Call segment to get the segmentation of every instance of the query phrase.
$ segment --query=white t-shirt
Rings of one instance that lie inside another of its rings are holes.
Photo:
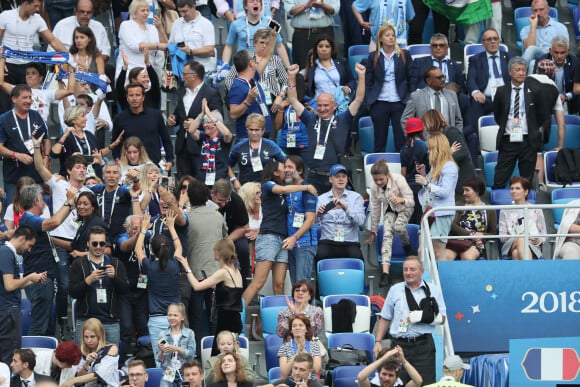
[[[198,13],[198,16],[187,23],[183,17],[181,17],[174,22],[169,39],[169,43],[175,43],[184,42],[186,46],[194,50],[206,46],[215,46],[215,32],[214,25],[209,20]],[[216,62],[215,57],[200,57],[194,56],[194,59],[204,66],[206,72],[215,70]]]
[[[74,14],[73,16],[68,17],[61,20],[54,26],[53,34],[63,43],[67,50],[69,50],[73,43],[73,35],[75,28],[79,26],[77,18]],[[111,47],[105,27],[98,21],[91,19],[88,26],[95,36],[96,44],[102,55],[111,56]],[[54,52],[53,48],[49,46],[47,50],[49,52]]]
[[[48,29],[47,25],[43,18],[38,14],[31,15],[26,21],[21,19],[17,9],[13,10],[8,10],[0,13],[0,30],[4,30],[4,34],[2,40],[2,44],[10,48],[25,51],[32,51],[35,38],[39,33]],[[8,63],[22,64],[28,62],[15,59],[7,58]]]
[[[32,104],[31,108],[38,111],[41,116],[46,123],[49,116],[50,111],[51,103],[56,101],[56,89],[32,89]]]
[[[71,186],[68,180],[61,178],[57,179],[54,174],[47,183],[51,190],[52,194],[52,203],[53,213],[56,213],[62,207],[66,200],[66,192]],[[79,225],[74,221],[77,217],[77,212],[76,208],[72,208],[66,219],[55,229],[50,232],[50,236],[54,236],[72,240],[75,236]],[[89,189],[83,186],[78,192],[89,191]]]

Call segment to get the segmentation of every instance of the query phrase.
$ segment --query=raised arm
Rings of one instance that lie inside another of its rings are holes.
[[[35,138],[33,134],[31,137],[33,142],[34,150],[34,165],[41,178],[46,182],[52,177],[51,173],[45,165],[44,162],[41,150],[41,147],[45,133],[43,133],[39,138]]]
[[[305,108],[303,104],[298,100],[296,88],[296,75],[299,71],[299,67],[296,63],[288,67],[288,84],[287,93],[288,99],[290,103],[293,107],[296,112],[296,116],[301,116]]]
[[[358,76],[358,83],[355,98],[349,106],[349,110],[352,116],[356,116],[364,100],[365,92],[366,84],[365,86],[365,81],[366,67],[361,64],[357,63],[355,66],[355,70]]]
[[[147,232],[151,225],[150,220],[150,215],[143,215],[141,220],[140,231],[137,237],[137,239],[134,247],[134,251],[140,265],[141,265],[143,260],[146,256],[145,255],[144,246],[144,242]]]
[[[182,265],[185,268],[187,280],[195,291],[203,290],[215,287],[218,284],[224,281],[227,275],[227,274],[224,268],[218,270],[213,274],[209,277],[200,282],[196,279],[191,270],[187,259],[180,256],[176,256],[176,258]]]
[[[168,228],[175,247],[175,251],[174,255],[177,257],[181,257],[183,251],[181,242],[179,238],[175,229],[175,221],[177,216],[174,210],[170,209],[167,215],[162,221]],[[181,210],[178,211],[181,212]]]

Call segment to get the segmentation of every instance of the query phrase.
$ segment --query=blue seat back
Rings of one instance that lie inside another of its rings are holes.
[[[375,338],[373,334],[367,333],[335,333],[328,336],[328,348],[334,348],[341,347],[345,345],[350,345],[354,348],[368,351],[371,358],[374,362],[373,347],[374,349]]]
[[[146,371],[149,377],[147,382],[145,383],[145,387],[159,387],[161,384],[161,382],[163,374],[163,370],[160,368],[147,368]]]
[[[580,116],[567,114],[565,117],[565,124],[566,130],[564,142],[566,148],[580,148]],[[548,151],[553,149],[557,147],[558,143],[558,129],[556,121],[554,116],[552,114],[552,122],[550,136],[548,144],[544,144],[543,150]]]
[[[484,165],[484,171],[486,187],[490,188],[494,185],[495,168],[497,164],[498,152],[489,152],[483,155]],[[517,162],[511,177],[519,175],[519,167]]]
[[[325,259],[318,262],[317,272],[318,276],[318,283],[319,295],[322,297],[329,295],[340,294],[362,294],[364,291],[364,261],[353,258],[337,258],[335,259]]]
[[[350,69],[353,75],[354,79],[357,79],[357,75],[355,69],[355,64],[360,62],[368,58],[369,50],[369,45],[353,45],[348,48],[348,61]]]
[[[22,321],[21,325],[22,329],[22,335],[24,336],[28,335],[29,328],[31,323],[31,304],[29,300],[25,298],[24,297],[21,301],[21,309]]]
[[[361,153],[362,157],[369,153],[374,153],[374,129],[372,121],[369,116],[364,116],[359,119],[359,137]]]
[[[580,30],[578,27],[578,23],[580,20],[580,8],[577,4],[579,3],[576,0],[576,5],[574,5],[572,10],[573,14],[573,22],[572,20],[575,38],[576,40],[580,40]],[[571,4],[571,0],[568,0],[568,6],[572,5]]]
[[[551,194],[552,204],[565,204],[580,198],[580,188],[573,188],[562,188],[553,190]],[[555,226],[557,228],[561,222],[565,208],[554,208],[552,212]]]
[[[272,383],[277,380],[281,379],[281,371],[280,367],[273,367],[268,370],[268,377],[269,383]]]
[[[431,51],[430,46],[429,44],[415,44],[413,45],[409,45],[407,48],[409,52],[413,58],[431,55]]]
[[[496,189],[491,191],[490,200],[490,204],[499,205],[507,205],[512,204],[513,199],[510,194],[510,188],[505,188],[503,189]],[[532,204],[536,204],[537,200],[537,192],[532,189],[528,195],[528,201]]]
[[[270,334],[264,338],[265,353],[266,363],[266,368],[269,369],[279,366],[279,361],[277,355],[279,349],[283,342],[282,338],[281,338],[275,334]]]
[[[471,369],[465,371],[464,375],[461,382],[469,385],[478,386],[487,386],[506,387],[508,386],[509,364],[509,354],[492,354],[490,355],[482,355],[470,358],[469,362]]]
[[[287,308],[286,297],[285,295],[276,295],[272,296],[260,297],[260,315],[262,322],[263,337],[266,337],[267,335],[276,334],[277,323],[280,310]]]
[[[57,338],[46,336],[22,336],[21,344],[23,348],[39,348],[56,349],[58,342]]]
[[[358,373],[366,366],[342,366],[334,369],[332,373],[332,387],[358,387],[357,379]]]

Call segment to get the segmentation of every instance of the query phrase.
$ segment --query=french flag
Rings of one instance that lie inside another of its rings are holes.
[[[526,375],[530,380],[545,381],[571,381],[576,379],[580,370],[580,359],[575,349],[571,348],[531,348],[526,353],[522,362],[522,366]]]

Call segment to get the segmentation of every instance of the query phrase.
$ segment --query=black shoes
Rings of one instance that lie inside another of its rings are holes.
[[[380,288],[388,288],[392,285],[392,281],[389,273],[381,273],[381,275],[379,285]]]
[[[409,243],[408,245],[404,245],[403,248],[407,256],[415,256],[417,255],[417,251],[413,249],[413,248]]]

